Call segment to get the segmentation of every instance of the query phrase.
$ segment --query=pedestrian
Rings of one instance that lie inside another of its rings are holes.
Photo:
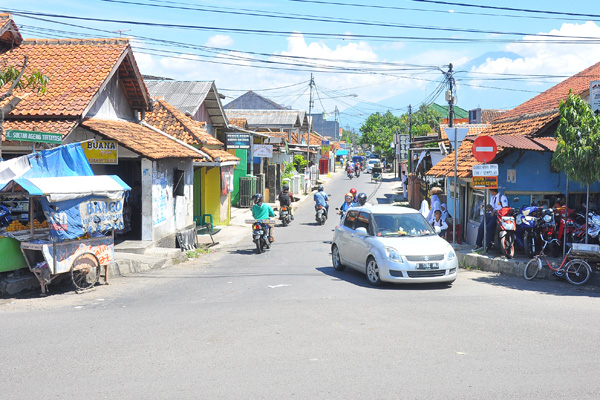
[[[445,238],[445,235],[448,228],[448,226],[446,222],[442,217],[442,211],[438,209],[434,211],[434,217],[432,221],[430,221],[430,222],[433,227],[437,226],[440,227],[441,231],[438,235],[444,238]]]
[[[497,189],[490,189],[491,198],[490,203],[491,210],[489,212],[487,205],[484,221],[481,222],[479,227],[476,242],[476,251],[483,247],[483,239],[484,224],[485,222],[486,236],[486,242],[485,244],[486,248],[490,246],[494,237],[497,224],[497,220],[496,215],[498,211],[504,207],[508,207],[508,202],[507,198],[504,194],[500,194]]]
[[[403,195],[404,199],[408,199],[408,194],[407,190],[408,178],[406,172],[407,171],[402,171],[402,177]]]

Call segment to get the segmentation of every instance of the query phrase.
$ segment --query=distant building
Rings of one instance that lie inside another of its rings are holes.
[[[313,118],[312,127],[313,131],[317,132],[323,136],[328,136],[335,140],[339,139],[339,123],[336,121],[327,121],[320,112],[319,114],[313,114],[309,115]]]
[[[252,91],[249,91],[241,96],[233,100],[223,107],[226,109],[233,109],[256,110],[284,110],[288,109],[284,107],[271,100],[264,97]]]

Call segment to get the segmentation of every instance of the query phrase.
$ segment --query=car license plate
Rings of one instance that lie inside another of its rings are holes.
[[[423,269],[427,270],[434,269],[439,269],[439,263],[419,263],[417,267],[417,269]]]

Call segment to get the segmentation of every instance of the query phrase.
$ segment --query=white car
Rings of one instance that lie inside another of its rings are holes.
[[[372,169],[377,163],[381,163],[380,159],[372,158],[374,159],[369,159],[367,162],[367,173],[372,173]]]
[[[418,211],[410,208],[391,206],[354,207],[349,209],[335,231],[331,248],[333,268],[340,272],[347,266],[364,273],[371,284],[378,285],[383,282],[404,283],[420,283],[441,282],[449,285],[456,280],[459,268],[456,253],[450,244],[438,235],[439,227],[433,228]]]

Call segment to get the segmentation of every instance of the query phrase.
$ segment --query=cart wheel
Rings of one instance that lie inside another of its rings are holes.
[[[85,290],[91,288],[98,282],[100,274],[100,269],[101,267],[98,258],[93,253],[87,252],[78,256],[73,263],[70,272],[71,280],[76,290]]]

